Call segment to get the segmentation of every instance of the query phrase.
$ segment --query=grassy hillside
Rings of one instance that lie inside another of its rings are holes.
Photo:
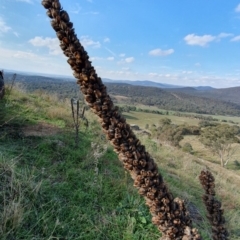
[[[6,95],[6,99],[0,102],[0,177],[1,181],[0,192],[1,209],[0,214],[0,234],[3,239],[89,239],[119,239],[130,240],[159,239],[159,232],[151,223],[148,209],[133,187],[131,178],[124,170],[112,148],[106,141],[95,118],[90,112],[85,113],[90,123],[88,130],[82,123],[80,130],[80,140],[78,148],[75,147],[75,134],[71,116],[70,100],[61,100],[57,95],[48,95],[41,91],[30,95],[15,88],[11,93]],[[160,146],[153,140],[142,136],[142,141],[150,153],[154,156],[165,179],[174,195],[185,199],[194,223],[200,230],[204,239],[210,239],[210,229],[205,217],[206,213],[201,200],[202,191],[198,179],[201,169],[206,166],[211,167],[216,178],[217,189],[222,200],[226,213],[231,239],[239,239],[240,235],[240,194],[236,174],[231,174],[224,169],[220,170],[209,162],[203,162],[195,157],[170,146]]]
[[[140,103],[151,106],[157,106],[158,108],[177,111],[186,112],[193,112],[203,114],[228,115],[240,116],[240,105],[230,102],[225,102],[219,99],[218,100],[201,97],[180,92],[170,92],[159,88],[149,87],[135,86],[124,84],[114,84],[106,83],[110,94],[114,96],[117,95],[128,97],[124,102],[131,104],[136,103]]]
[[[179,92],[195,96],[208,98],[217,100],[221,101],[230,102],[240,105],[240,87],[235,87],[219,89],[200,89],[200,91],[193,88],[187,87],[189,88],[182,88],[170,89],[166,89],[166,91],[172,92],[179,93]]]

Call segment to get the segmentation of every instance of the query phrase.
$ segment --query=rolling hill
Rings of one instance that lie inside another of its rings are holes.
[[[202,114],[231,115],[240,116],[240,87],[224,89],[213,89],[207,86],[203,87],[194,87],[170,88],[164,88],[134,85],[122,82],[120,83],[105,82],[110,95],[114,98],[114,96],[119,95],[125,97],[125,104],[134,104],[139,103],[147,105],[156,106],[162,109],[179,111],[184,112],[192,112]],[[21,84],[23,88],[29,91],[33,91],[41,89],[45,91],[58,93],[61,98],[69,98],[76,97],[83,98],[75,82],[70,78],[57,78],[40,76],[22,75],[17,75],[16,82]],[[11,78],[12,74],[8,73],[5,76],[7,83],[11,83]]]

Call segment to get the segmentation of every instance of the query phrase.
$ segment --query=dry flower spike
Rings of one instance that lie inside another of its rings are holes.
[[[225,224],[225,219],[223,216],[223,209],[221,209],[221,202],[215,199],[215,184],[214,182],[215,180],[211,172],[203,170],[200,175],[199,178],[202,185],[205,191],[205,193],[203,196],[203,200],[206,207],[208,213],[207,217],[212,227],[212,238],[215,240],[225,240],[229,239],[227,230],[224,224]]]
[[[80,43],[75,33],[71,22],[67,12],[62,9],[59,0],[43,0],[42,4],[47,10],[47,14],[51,19],[51,24],[57,35],[60,42],[60,46],[64,53],[68,57],[67,61],[71,67],[86,101],[94,113],[98,116],[104,132],[116,151],[125,169],[129,171],[134,181],[134,185],[138,190],[140,194],[144,197],[152,215],[152,221],[163,234],[165,239],[185,240],[190,239],[195,240],[202,239],[200,235],[196,229],[192,228],[192,223],[183,201],[177,198],[175,200],[165,184],[156,164],[145,148],[137,138],[124,118],[120,114],[107,93],[106,88],[96,73],[94,68],[89,60],[89,56]]]

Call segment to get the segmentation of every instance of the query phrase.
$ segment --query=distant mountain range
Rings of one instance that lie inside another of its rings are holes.
[[[154,105],[160,108],[170,110],[193,112],[205,114],[233,115],[240,116],[240,87],[227,88],[223,89],[216,89],[209,86],[188,87],[148,81],[128,81],[112,80],[103,78],[103,81],[107,86],[109,94],[114,98],[114,96],[125,96],[127,100],[126,104],[142,103],[148,105]],[[63,77],[41,76],[19,73],[21,74],[17,74],[16,82],[20,82],[24,87],[30,91],[33,91],[39,89],[50,92],[56,92],[63,97],[73,97],[81,95],[73,78]],[[10,82],[13,74],[5,71],[5,76],[6,82]]]
[[[117,101],[119,100],[126,104],[130,104],[141,103],[145,105],[153,106],[157,106],[161,109],[172,110],[184,112],[193,112],[201,114],[231,115],[240,116],[240,93],[236,99],[237,94],[235,94],[235,98],[230,99],[231,94],[229,94],[229,101],[222,100],[219,96],[214,94],[215,89],[211,90],[199,90],[192,88],[164,88],[166,89],[161,88],[141,86],[136,86],[128,84],[120,83],[105,83],[111,96]],[[188,90],[188,93],[183,92]],[[121,98],[122,95],[126,98]]]
[[[156,87],[165,89],[167,88],[171,89],[180,88],[189,88],[187,87],[178,85],[175,85],[163,83],[159,83],[147,80],[137,80],[133,81],[127,80],[115,80],[104,78],[103,77],[103,82],[110,83],[128,84],[138,86],[152,87]],[[198,90],[208,90],[215,89],[209,86],[198,86],[196,87],[189,87],[190,88]]]
[[[147,80],[114,80],[106,78],[102,78],[102,81],[105,83],[111,83],[128,84],[136,86],[144,86],[161,88],[166,89],[186,88],[190,88],[198,90],[210,90],[215,88],[208,86],[199,86],[193,87],[189,86],[189,87],[179,85],[175,85],[164,83],[160,83]],[[51,79],[57,79],[67,81],[75,81],[75,79],[74,77],[58,75],[50,74],[33,73],[29,72],[17,71],[11,70],[7,70],[6,69],[5,74],[8,78],[11,74],[17,73],[18,75],[26,77],[26,76],[31,77],[43,77]]]

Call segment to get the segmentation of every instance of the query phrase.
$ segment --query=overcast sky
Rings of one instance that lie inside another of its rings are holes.
[[[196,86],[208,85],[219,88],[224,87],[240,86],[240,1],[230,0],[143,0],[61,0],[62,6],[69,14],[80,41],[86,49],[99,76],[103,78],[137,80],[150,80],[158,82],[181,85]],[[0,69],[6,69],[31,72],[72,76],[72,72],[59,46],[59,42],[42,5],[40,0],[0,0]]]

